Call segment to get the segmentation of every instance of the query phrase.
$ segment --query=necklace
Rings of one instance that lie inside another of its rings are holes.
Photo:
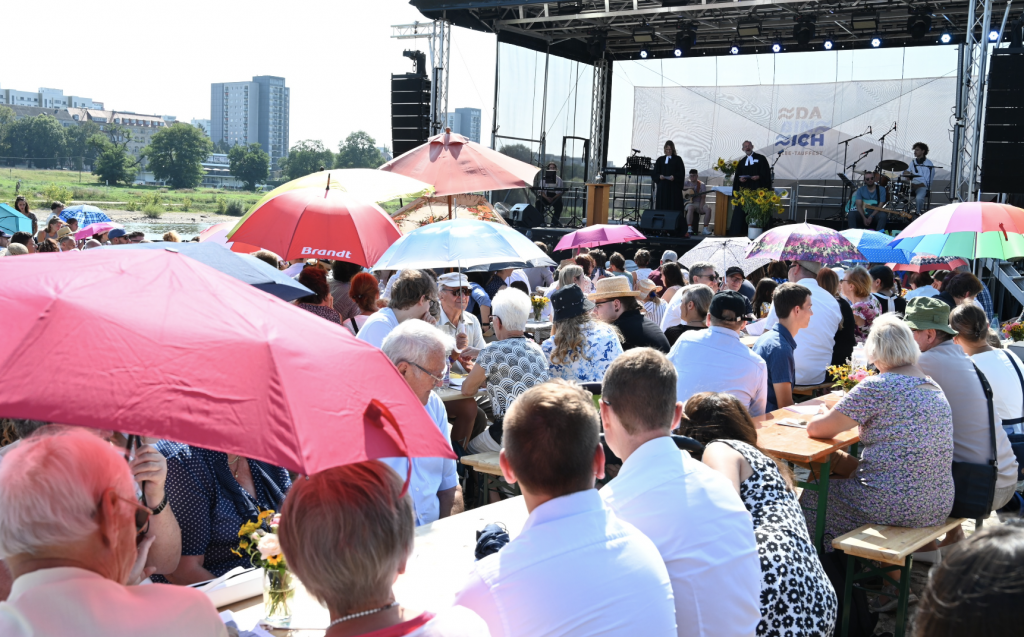
[[[232,470],[233,477],[237,479],[238,475],[238,464],[240,457],[236,455],[233,461],[228,461],[229,466]]]
[[[349,620],[377,613],[391,608],[397,605],[397,601],[394,602],[379,608],[347,615],[334,620],[328,625],[328,630],[335,625]]]

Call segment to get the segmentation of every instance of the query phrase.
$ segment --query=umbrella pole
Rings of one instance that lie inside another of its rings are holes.
[[[448,213],[448,220],[452,220],[453,216],[452,211],[452,195],[448,195],[447,197]],[[461,271],[460,269],[460,273],[461,275]]]

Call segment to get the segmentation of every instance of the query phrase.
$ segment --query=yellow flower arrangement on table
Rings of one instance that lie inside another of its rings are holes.
[[[781,200],[786,193],[778,194],[772,189],[763,188],[755,189],[743,189],[734,190],[732,198],[734,205],[742,209],[746,215],[749,225],[765,228],[774,214],[782,212]]]
[[[294,578],[289,569],[281,548],[277,533],[280,523],[280,514],[268,509],[260,512],[256,521],[247,522],[242,525],[238,533],[239,540],[237,549],[232,549],[232,553],[239,557],[247,557],[252,565],[264,570],[264,604],[266,617],[271,623],[287,621],[291,616],[291,603],[295,593]]]
[[[862,381],[870,376],[876,375],[877,372],[861,367],[854,367],[849,361],[847,364],[830,366],[826,369],[827,373],[834,382],[833,387],[848,392],[858,385]]]
[[[739,160],[730,161],[719,157],[715,165],[713,165],[713,171],[722,172],[726,179],[732,177],[738,167]]]
[[[531,304],[533,311],[533,318],[539,321],[543,310],[550,301],[546,296],[531,296]]]

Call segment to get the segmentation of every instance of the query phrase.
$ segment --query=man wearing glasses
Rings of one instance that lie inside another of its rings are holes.
[[[719,276],[715,270],[715,266],[708,262],[693,263],[690,269],[690,281],[691,285],[701,284],[709,287],[716,294],[719,290]],[[676,293],[669,302],[662,317],[660,328],[665,331],[682,323],[682,294]]]
[[[448,273],[438,277],[441,314],[437,327],[455,340],[456,348],[451,358],[453,370],[463,374],[472,370],[472,361],[486,345],[478,319],[466,310],[472,290],[466,275],[459,273]]]

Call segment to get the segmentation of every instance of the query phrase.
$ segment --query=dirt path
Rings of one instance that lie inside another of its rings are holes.
[[[114,221],[120,223],[128,222],[133,223],[167,224],[182,223],[201,223],[211,225],[226,221],[237,221],[239,217],[228,216],[205,212],[166,212],[161,217],[154,219],[146,217],[144,213],[119,210],[104,209],[104,212]]]

